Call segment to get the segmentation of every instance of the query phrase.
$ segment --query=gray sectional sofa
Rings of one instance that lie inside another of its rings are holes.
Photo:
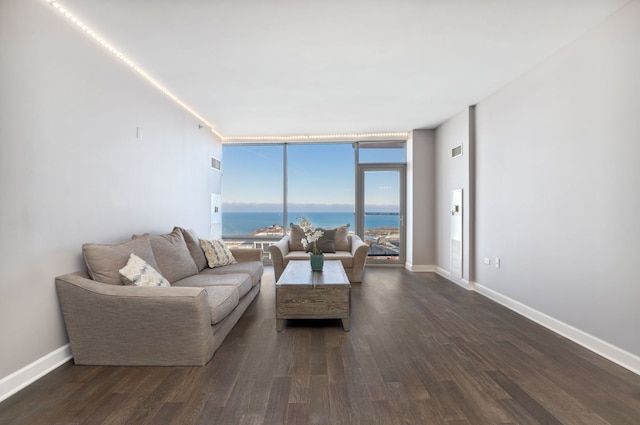
[[[203,365],[207,363],[259,292],[263,270],[261,249],[231,249],[232,254],[238,263],[210,268],[197,235],[192,231],[176,227],[170,234],[156,236],[142,235],[117,245],[84,244],[83,252],[87,270],[59,276],[55,281],[75,364],[86,365]],[[170,287],[151,287],[124,285],[118,270],[125,266],[131,253],[143,259],[170,282]]]

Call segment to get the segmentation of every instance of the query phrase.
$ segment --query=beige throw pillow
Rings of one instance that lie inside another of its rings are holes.
[[[209,267],[212,268],[237,263],[231,252],[221,240],[204,240],[200,239],[200,245],[204,251]]]
[[[200,245],[198,236],[194,230],[190,229],[186,229],[179,227],[175,227],[174,230],[178,229],[182,234],[183,236],[189,251],[196,264],[199,272],[208,266],[207,260],[203,250]]]
[[[298,225],[290,222],[289,248],[290,251],[305,251],[304,247],[301,240],[305,237],[305,233],[303,229]]]
[[[157,264],[152,250],[149,234],[119,244],[111,245],[107,245],[87,243],[82,246],[82,252],[89,273],[93,280],[104,283],[116,285],[122,285],[120,277],[119,270],[126,265],[130,255],[132,253],[146,261],[151,266],[157,269]]]
[[[332,232],[324,239],[333,239],[333,247],[327,247],[327,249],[322,252],[350,251],[351,248],[348,236],[350,224],[347,224],[342,226],[338,226],[334,228],[324,228],[319,230],[328,231],[335,230],[335,237]],[[306,251],[301,241],[305,236],[304,230],[298,225],[290,222],[289,247],[289,251]]]
[[[122,282],[127,285],[146,286],[170,286],[170,282],[166,279],[145,261],[134,254],[130,254],[130,256],[126,266],[119,270]]]
[[[350,243],[348,237],[349,230],[350,224],[345,225],[336,227],[335,246],[335,251],[350,251],[351,249]]]
[[[179,229],[175,228],[172,232],[167,234],[150,236],[150,241],[156,263],[158,267],[156,269],[172,283],[185,278],[195,275],[199,271],[185,241],[183,234]],[[133,240],[141,236],[134,235]]]

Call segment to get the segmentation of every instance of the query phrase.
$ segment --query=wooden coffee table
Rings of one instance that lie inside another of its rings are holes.
[[[344,331],[350,331],[350,283],[340,261],[325,261],[322,272],[312,272],[308,259],[307,261],[290,261],[283,272],[280,278],[276,283],[276,315],[278,332],[282,330],[285,319],[317,319],[338,318],[342,320]]]

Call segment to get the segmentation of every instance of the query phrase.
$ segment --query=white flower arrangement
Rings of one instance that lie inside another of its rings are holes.
[[[318,230],[306,217],[300,217],[300,223],[299,225],[303,230],[305,234],[305,237],[301,239],[303,246],[307,252],[310,252],[314,255],[321,255],[322,251],[317,248],[317,242],[319,238],[323,236],[324,232],[322,230]]]

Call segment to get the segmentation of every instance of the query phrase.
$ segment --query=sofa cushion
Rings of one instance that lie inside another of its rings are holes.
[[[178,227],[175,227],[174,230],[177,229],[182,233],[186,244],[199,272],[209,266],[204,252],[199,242],[199,238],[195,231]]]
[[[222,267],[212,268],[214,269],[206,269],[201,272],[201,274],[216,274],[220,275],[227,274],[248,274],[251,278],[253,287],[261,280],[264,271],[264,267],[262,263],[258,261],[247,261],[245,262],[240,262]]]
[[[345,269],[353,267],[353,257],[350,253],[343,251],[339,251],[335,253],[330,253],[324,254],[325,261],[336,260],[340,260],[342,264]],[[286,255],[284,257],[284,261],[285,267],[289,261],[296,260],[304,260],[309,261],[309,254],[304,252],[296,251],[291,251]]]
[[[204,240],[200,239],[200,244],[205,254],[210,268],[218,267],[236,263],[236,261],[231,252],[221,240]]]
[[[336,231],[335,235],[328,235],[324,238],[328,240],[330,236],[333,236],[334,245],[333,249],[327,246],[327,250],[322,252],[349,251],[351,250],[351,244],[348,238],[350,224],[345,224],[347,225],[325,228],[320,228],[325,232],[333,230]],[[304,230],[298,225],[290,222],[289,247],[289,251],[305,251],[302,241],[305,236]]]
[[[224,286],[232,286],[238,289],[240,299],[252,289],[252,278],[247,274],[208,274],[200,273],[200,274],[188,277],[173,283],[172,286],[191,287]]]
[[[325,261],[340,260],[342,264],[345,269],[353,267],[353,257],[350,252],[340,251],[335,252],[337,253],[331,253],[325,254]]]
[[[290,223],[289,248],[290,251],[306,251],[302,243],[302,239],[306,236],[304,231],[298,224]]]
[[[336,233],[337,229],[331,229],[319,228],[323,233],[321,237],[316,241],[316,247],[324,253],[336,253],[335,243]]]
[[[121,278],[121,282],[126,285],[147,286],[170,286],[170,282],[166,279],[145,261],[134,254],[130,254],[130,257],[125,267],[119,270]]]
[[[122,285],[119,270],[126,265],[132,253],[144,260],[152,267],[157,270],[159,269],[154,256],[150,242],[150,235],[144,235],[139,238],[113,245],[108,245],[88,243],[82,245],[82,252],[89,274],[93,280],[104,283],[116,285]]]
[[[289,226],[291,230],[289,234],[289,251],[305,251],[304,244],[302,243],[302,239],[306,238],[306,235],[301,227],[294,223],[290,223]]]
[[[335,251],[351,251],[351,245],[350,241],[348,237],[350,224],[345,225],[336,227],[335,246]]]
[[[237,288],[233,286],[210,286],[203,288],[206,290],[211,324],[214,325],[220,322],[232,312],[238,304],[239,300],[239,293]]]
[[[182,233],[175,228],[171,233],[167,234],[150,236],[150,241],[154,256],[160,272],[168,281],[173,282],[198,273],[197,267],[188,249]],[[132,238],[139,238],[135,234]]]

